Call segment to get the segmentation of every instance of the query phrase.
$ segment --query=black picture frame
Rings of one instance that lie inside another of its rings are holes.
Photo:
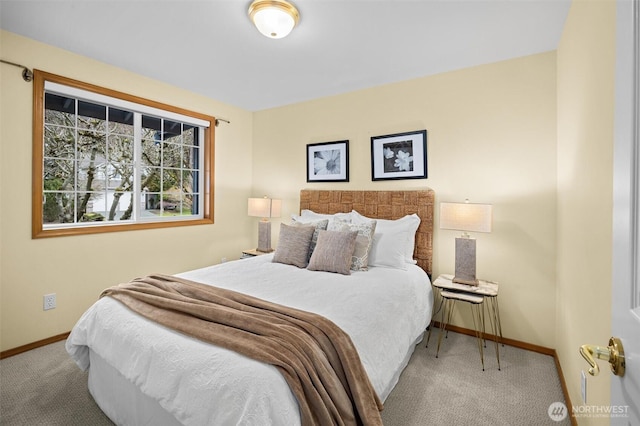
[[[414,131],[371,137],[371,159],[372,181],[400,179],[425,179],[428,177],[427,162],[427,130]]]
[[[347,140],[328,142],[307,144],[307,182],[349,182],[349,141]]]

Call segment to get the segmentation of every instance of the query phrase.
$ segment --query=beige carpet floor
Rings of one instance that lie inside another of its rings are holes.
[[[382,415],[385,426],[453,425],[569,425],[568,417],[561,422],[553,421],[548,414],[549,406],[555,402],[564,402],[559,379],[552,357],[506,346],[500,348],[502,371],[498,371],[493,345],[488,345],[485,355],[486,370],[482,372],[476,340],[472,337],[451,332],[443,343],[439,358],[435,358],[435,340],[433,336],[429,349],[422,343],[417,348],[399,382],[387,400]],[[89,426],[112,425],[93,400],[87,389],[87,374],[80,371],[64,351],[64,342],[59,342],[0,361],[0,425],[40,425]]]
[[[385,426],[426,425],[485,425],[489,426],[540,425],[570,425],[569,416],[561,421],[552,420],[548,413],[550,405],[556,401],[566,405],[554,359],[550,356],[508,346],[500,346],[501,371],[498,370],[493,342],[488,342],[485,351],[485,371],[482,371],[480,357],[475,337],[451,332],[443,341],[438,358],[435,357],[439,329],[435,328],[428,349],[423,343],[418,346],[407,367],[403,372],[398,383],[386,401],[382,416]]]

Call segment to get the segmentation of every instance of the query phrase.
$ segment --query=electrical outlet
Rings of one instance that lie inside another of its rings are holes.
[[[48,310],[56,308],[56,294],[54,293],[52,294],[48,294],[43,296],[43,310]]]

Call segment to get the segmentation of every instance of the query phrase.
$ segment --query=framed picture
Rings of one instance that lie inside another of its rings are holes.
[[[371,146],[372,180],[409,179],[422,179],[427,178],[427,153],[426,130],[419,130],[410,132],[371,137]]]
[[[348,140],[340,141],[311,144],[307,144],[307,182],[349,182],[349,176]]]

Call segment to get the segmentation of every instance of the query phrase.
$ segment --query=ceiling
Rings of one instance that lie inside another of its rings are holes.
[[[251,0],[174,0],[168,1],[124,0],[0,0],[0,28],[156,79],[250,111],[256,111],[385,84],[557,49],[571,0],[292,0],[302,15],[299,24],[287,38],[276,40],[263,37],[248,19],[247,12]],[[0,55],[3,60],[14,60]]]

